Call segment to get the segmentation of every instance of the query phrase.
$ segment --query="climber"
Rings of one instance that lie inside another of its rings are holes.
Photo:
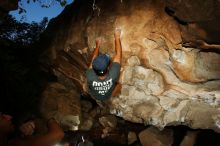
[[[29,121],[25,123],[24,123],[20,126],[19,131],[20,135],[15,135],[15,137],[10,140],[8,138],[12,135],[16,133],[15,130],[15,128],[12,122],[12,116],[5,114],[0,113],[0,146],[52,146],[56,143],[60,141],[64,136],[64,132],[56,121],[56,120],[52,118],[48,119],[47,124],[48,128],[48,132],[46,134],[37,136],[32,136],[33,133],[35,128],[35,124],[34,121]]]
[[[110,56],[106,54],[99,54],[100,45],[101,43],[101,39],[96,39],[96,47],[93,53],[92,60],[88,70],[86,71],[86,75],[89,89],[89,93],[90,93],[92,97],[100,101],[104,101],[114,94],[115,90],[119,89],[115,87],[120,74],[121,61],[122,55],[122,50],[120,36],[121,38],[121,29],[116,29],[114,34],[115,42],[115,48],[116,54],[113,58],[112,64],[111,62]]]

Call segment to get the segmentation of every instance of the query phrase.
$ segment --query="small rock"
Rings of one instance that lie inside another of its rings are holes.
[[[141,142],[142,146],[171,146],[173,142],[173,131],[172,131],[168,129],[166,129],[162,131],[160,131],[154,127],[149,127],[151,128],[148,128],[143,131],[139,134],[139,138]]]
[[[129,132],[128,135],[128,145],[129,145],[135,142],[136,140],[137,142],[137,136],[135,132]]]
[[[117,124],[117,120],[115,116],[111,115],[107,115],[109,116],[104,116],[100,118],[99,119],[100,124],[104,127],[106,127],[115,128]]]
[[[188,131],[180,145],[181,146],[194,146],[194,144],[195,144],[198,132],[190,131]]]
[[[82,124],[81,124],[79,129],[82,130],[87,131],[91,129],[93,125],[93,120],[91,119],[86,119],[85,122],[84,120]]]

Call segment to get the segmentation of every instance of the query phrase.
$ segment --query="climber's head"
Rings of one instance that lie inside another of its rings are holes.
[[[106,74],[108,70],[108,67],[110,63],[110,56],[106,54],[101,54],[99,55],[94,59],[92,63],[92,67],[95,72],[98,76],[102,76]]]

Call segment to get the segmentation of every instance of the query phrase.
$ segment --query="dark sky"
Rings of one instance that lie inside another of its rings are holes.
[[[18,10],[12,11],[8,14],[10,14],[16,18],[16,19],[20,21],[25,22],[31,23],[32,21],[39,22],[41,21],[43,17],[48,17],[48,19],[50,19],[57,16],[57,15],[61,13],[64,8],[55,0],[41,0],[34,2],[31,0],[30,1],[30,3],[27,3],[27,0],[21,0],[21,3],[18,5],[22,5],[22,9],[23,8],[28,12],[20,14],[19,15]],[[38,1],[40,1],[47,5],[49,4],[52,5],[48,8],[42,8],[40,2]],[[69,4],[74,1],[72,0],[67,0],[68,4]]]

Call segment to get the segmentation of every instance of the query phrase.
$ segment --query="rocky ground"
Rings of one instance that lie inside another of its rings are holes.
[[[163,129],[159,129],[156,127],[150,125],[146,125],[138,123],[133,123],[111,114],[108,106],[104,107],[100,107],[93,99],[88,96],[72,92],[62,85],[58,83],[51,83],[43,94],[42,107],[41,107],[44,114],[43,116],[52,116],[49,114],[53,113],[53,117],[55,117],[61,124],[66,131],[65,137],[62,143],[67,145],[74,146],[78,143],[82,141],[82,136],[90,141],[94,143],[95,146],[123,146],[127,145],[136,146],[205,146],[209,145],[213,146],[217,146],[220,144],[218,139],[220,135],[211,130],[194,130],[189,128],[185,126],[168,126]],[[41,123],[42,127],[45,127],[44,123]],[[72,98],[71,103],[69,99],[69,98]],[[57,100],[51,100],[55,98]],[[65,112],[65,114],[59,114]],[[75,98],[72,97],[79,97]]]

